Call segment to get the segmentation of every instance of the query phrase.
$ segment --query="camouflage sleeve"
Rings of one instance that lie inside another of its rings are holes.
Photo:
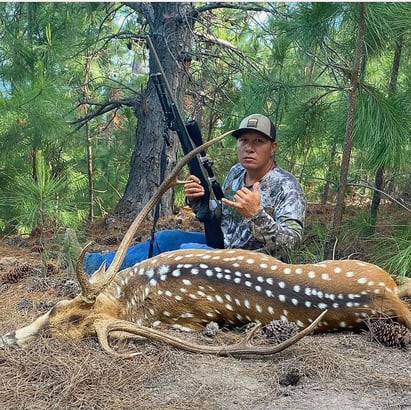
[[[298,246],[302,238],[303,234],[306,201],[304,193],[298,183],[292,178],[287,178],[282,184],[281,194],[277,198],[274,207],[266,206],[262,207],[253,217],[248,219],[248,224],[255,239],[264,243],[267,248],[281,248],[292,249]]]
[[[301,222],[286,215],[279,216],[276,220],[262,208],[256,213],[256,215],[248,219],[249,226],[253,234],[254,238],[264,243],[267,248],[281,248],[292,249],[298,246],[302,238],[303,228]]]

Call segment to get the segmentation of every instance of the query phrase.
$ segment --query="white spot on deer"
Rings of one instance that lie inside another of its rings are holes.
[[[162,296],[164,292],[160,289],[158,290],[157,291],[157,295],[161,296],[161,294]]]
[[[260,268],[265,269],[269,266],[265,263],[261,263],[260,266]]]
[[[308,300],[304,302],[304,305],[308,308],[310,308],[312,304],[310,300],[309,302]]]
[[[209,255],[202,255],[202,259],[206,259],[206,260],[211,258],[211,256]]]
[[[178,277],[182,274],[181,273],[180,269],[176,269],[172,271],[172,276],[174,277]]]
[[[310,279],[314,279],[316,277],[316,273],[314,271],[310,271],[308,272],[308,276]]]
[[[236,305],[241,306],[241,303],[239,299],[238,298],[234,298],[234,303],[235,301]]]
[[[200,264],[199,266],[200,268],[206,270],[204,269],[208,269],[208,265],[206,264]]]
[[[335,303],[332,304],[332,307],[336,309],[340,308],[339,307],[339,304],[335,302]]]
[[[216,298],[217,302],[222,303],[224,302],[223,298],[219,295],[215,295],[215,300]]]
[[[273,265],[269,268],[274,271],[278,269],[278,266],[277,265]]]
[[[232,298],[230,294],[225,294],[225,298],[229,301],[231,302],[232,300]]]
[[[183,256],[179,255],[177,256],[176,256],[174,260],[177,261],[184,259],[183,258]]]
[[[171,313],[168,311],[163,311],[163,316],[170,317],[171,317]]]
[[[192,285],[192,282],[191,281],[187,279],[183,279],[182,281],[184,285],[188,286]]]
[[[357,280],[357,283],[362,284],[364,284],[368,282],[368,279],[364,277],[360,278]]]
[[[300,268],[296,268],[295,273],[298,274],[302,274],[303,272],[304,271]]]
[[[158,269],[158,274],[162,275],[166,275],[170,270],[170,266],[168,265],[163,265],[165,264],[161,265]]]
[[[291,274],[291,268],[287,268],[289,267],[285,268],[284,267],[283,273],[286,274]]]
[[[273,292],[271,290],[267,289],[266,288],[265,292],[268,297],[272,297],[273,296]]]
[[[149,282],[150,286],[155,287],[158,283],[156,279],[152,278]]]
[[[287,317],[283,315],[281,315],[280,318],[282,321],[287,322]]]
[[[206,316],[211,318],[215,317],[215,314],[212,312],[208,312],[207,311]]]
[[[231,305],[227,303],[228,304],[225,304],[226,309],[232,311],[234,310],[232,306]]]
[[[247,278],[252,278],[252,275],[250,273],[246,273],[243,275]]]
[[[219,279],[222,279],[224,275],[222,274],[224,273],[218,272],[216,276],[218,280]]]
[[[294,285],[293,289],[295,293],[296,291],[296,293],[300,292],[301,288],[300,285]]]
[[[249,301],[246,299],[244,301],[244,306],[248,309],[250,309],[251,306]]]
[[[337,273],[335,274],[341,273],[342,269],[339,267],[335,267],[334,269],[334,273]]]
[[[194,314],[189,312],[188,312],[181,314],[180,317],[183,318],[193,318],[194,316]]]
[[[285,282],[284,281],[280,281],[279,283],[278,281],[278,286],[283,289],[285,288]]]
[[[203,291],[199,290],[198,292],[197,290],[197,294],[202,297],[205,297],[206,295]]]
[[[172,292],[168,290],[166,290],[165,293],[166,296],[171,297],[172,297]]]
[[[241,321],[243,320],[243,319],[242,315],[237,313],[236,316],[237,319]]]
[[[256,308],[257,312],[262,313],[262,307],[258,304],[256,304]]]
[[[208,277],[212,277],[214,273],[211,269],[207,269],[206,272],[206,276]]]
[[[185,288],[180,288],[180,291],[183,293],[187,293],[187,289]]]
[[[196,300],[197,298],[198,297],[194,294],[190,293],[189,296],[190,298]]]
[[[252,287],[252,282],[248,281],[245,281],[245,285],[248,287]]]
[[[241,278],[237,277],[236,278],[235,276],[234,281],[236,284],[240,284],[241,282]]]
[[[298,304],[298,300],[296,298],[292,298],[291,301],[296,307]]]
[[[176,266],[179,268],[182,268],[189,269],[194,265],[187,263],[185,264]]]
[[[258,277],[256,278],[258,282],[263,283],[264,281],[264,277],[260,276],[256,276]]]
[[[154,327],[157,327],[161,325],[161,321],[159,320],[155,321],[152,323],[153,328]]]
[[[303,327],[306,325],[300,320],[297,320],[296,322],[297,326],[302,328]]]
[[[214,270],[217,272],[222,272],[222,268],[217,266],[218,267],[214,267]]]
[[[223,276],[225,277],[224,278],[229,281],[230,279],[231,281],[231,275],[227,274]]]
[[[279,296],[278,294],[278,297],[280,301],[281,302],[285,302],[286,300],[286,299],[285,295],[280,294]]]
[[[188,332],[192,332],[192,329],[188,327],[177,324],[172,325],[173,328],[183,331]]]
[[[246,263],[251,265],[252,264],[256,263],[255,262],[255,260],[251,258],[250,258],[246,260]]]
[[[240,277],[242,276],[242,273],[239,271],[235,271],[234,274],[235,276]]]
[[[327,304],[320,302],[322,303],[320,303],[316,306],[319,306],[317,307],[323,310],[327,308],[328,307]]]
[[[323,273],[322,272],[321,277],[323,280],[327,280],[329,281],[330,279],[329,274],[325,273]]]
[[[183,297],[179,295],[175,295],[175,299],[178,301],[182,301],[183,299]]]
[[[206,296],[206,297],[208,301],[213,302],[214,302],[214,300],[213,296],[209,295]]]
[[[232,264],[233,267],[238,268],[240,265],[236,262]]]
[[[255,289],[257,292],[261,292],[262,291],[262,287],[260,285],[256,285],[255,288]]]
[[[273,315],[274,313],[274,308],[272,306],[268,306],[267,309],[267,310],[269,313],[269,314]]]
[[[150,315],[153,316],[155,315],[155,313],[154,309],[150,308],[149,311]]]
[[[377,288],[378,289],[374,289],[373,293],[378,294],[382,293],[381,292],[381,290]]]
[[[340,323],[339,321],[339,327],[344,328],[347,326],[345,321],[341,321]]]
[[[357,262],[358,265],[363,267],[368,265],[366,264],[368,263],[361,262]]]

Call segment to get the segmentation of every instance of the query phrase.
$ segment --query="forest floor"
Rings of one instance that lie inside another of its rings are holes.
[[[356,409],[411,409],[411,349],[405,350],[385,347],[370,339],[367,332],[357,333],[346,332],[308,336],[284,351],[271,356],[242,358],[220,357],[187,353],[153,342],[140,343],[138,347],[140,354],[131,359],[119,359],[104,352],[93,338],[77,344],[65,341],[40,338],[25,349],[9,348],[0,351],[0,410],[17,409],[187,409],[256,410],[281,409],[301,410]],[[44,263],[44,254],[39,252],[35,239],[0,238],[0,277],[7,275],[16,267],[25,263],[39,269],[16,279],[15,283],[0,284],[0,335],[29,323],[57,301],[75,295],[79,288],[68,268],[53,269],[52,261],[48,274],[40,273]],[[114,236],[124,231],[124,226],[112,231],[97,225],[89,229],[88,236],[94,239],[100,235],[100,249],[115,249]],[[196,224],[190,217],[178,215],[159,224],[159,230],[166,227],[197,228]],[[236,340],[241,336],[233,332],[222,331],[217,340],[224,342]],[[204,336],[197,334],[178,336],[204,343]],[[108,246],[101,243],[108,242],[110,234],[112,244]]]

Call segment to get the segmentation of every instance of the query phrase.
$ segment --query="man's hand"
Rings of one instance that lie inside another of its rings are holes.
[[[184,189],[186,198],[190,201],[200,198],[205,194],[205,191],[203,187],[200,182],[199,178],[193,175],[190,175],[187,179],[190,181],[184,184]]]
[[[253,191],[249,190],[248,188],[244,187],[237,191],[234,196],[234,201],[231,201],[225,198],[222,199],[222,202],[232,207],[236,208],[241,215],[247,218],[249,218],[257,214],[258,211],[261,207],[261,194],[259,188],[259,182],[256,182],[253,186]]]

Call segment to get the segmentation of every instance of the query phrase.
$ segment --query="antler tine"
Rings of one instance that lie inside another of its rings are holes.
[[[222,346],[215,346],[201,345],[185,341],[164,332],[138,325],[128,321],[118,320],[101,320],[95,322],[95,329],[101,346],[108,352],[120,357],[129,358],[139,354],[139,352],[131,353],[120,353],[113,350],[108,341],[109,334],[113,331],[121,331],[152,340],[159,341],[170,345],[176,348],[194,353],[211,354],[215,354],[221,356],[228,356],[233,355],[237,356],[252,355],[270,355],[278,353],[296,343],[304,337],[310,334],[317,327],[328,310],[325,310],[307,327],[290,338],[283,342],[276,345],[263,345],[259,346],[249,343],[252,336],[261,325],[255,326],[240,343]]]
[[[232,130],[227,132],[207,142],[196,148],[182,158],[176,165],[169,175],[161,184],[153,196],[146,204],[131,224],[118,248],[113,260],[106,272],[104,277],[99,283],[93,284],[89,283],[84,287],[84,275],[83,266],[77,269],[77,277],[80,283],[82,283],[83,295],[87,300],[95,300],[98,294],[104,290],[116,275],[123,261],[127,251],[134,237],[144,220],[167,190],[178,183],[177,178],[183,167],[193,158],[201,152],[216,143],[220,141],[226,136],[232,133]],[[105,268],[101,266],[99,270]]]

